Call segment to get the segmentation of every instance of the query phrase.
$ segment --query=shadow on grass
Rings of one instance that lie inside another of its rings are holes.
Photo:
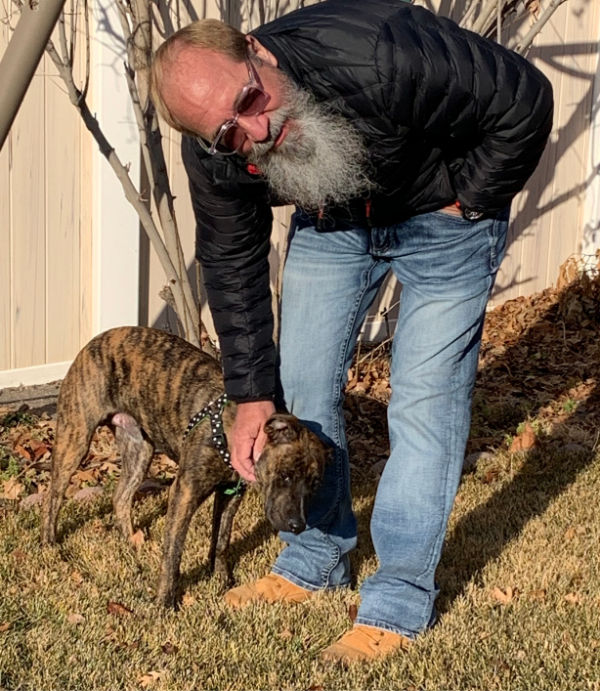
[[[255,524],[251,531],[242,538],[236,539],[232,539],[229,550],[228,561],[232,571],[245,554],[255,551],[270,539],[274,532],[272,528],[266,519],[262,519]],[[181,589],[184,590],[201,581],[209,580],[213,575],[209,566],[208,560],[204,560],[192,569],[182,574],[181,581]],[[224,583],[224,588],[228,585]]]
[[[543,514],[553,500],[566,490],[593,461],[598,440],[596,429],[600,427],[600,383],[598,379],[600,358],[600,281],[584,279],[568,285],[556,300],[551,299],[552,293],[546,290],[528,313],[519,312],[519,302],[515,301],[515,319],[499,323],[506,328],[515,326],[515,338],[505,333],[495,342],[493,333],[489,333],[483,347],[475,391],[472,430],[467,452],[502,447],[508,437],[515,434],[517,425],[529,418],[542,417],[545,421],[554,423],[549,434],[541,437],[536,448],[528,453],[519,471],[486,501],[458,520],[448,536],[438,572],[442,593],[438,604],[440,612],[446,610],[488,563],[499,556],[507,544],[519,535],[530,520]],[[372,552],[368,535],[368,525],[376,483],[360,481],[364,470],[359,471],[353,481],[355,498],[370,496],[371,500],[358,514],[360,540],[367,541],[367,549],[361,548],[354,559],[355,571]],[[385,417],[383,407],[373,410],[373,425],[379,424],[376,418]],[[520,326],[525,318],[527,326]]]
[[[552,424],[550,433],[540,439],[537,447],[527,453],[522,466],[513,478],[486,501],[458,521],[447,540],[439,570],[443,596],[440,602],[441,611],[462,593],[468,583],[479,574],[488,563],[498,557],[509,542],[518,537],[530,520],[543,514],[552,502],[570,486],[595,458],[596,430],[600,422],[600,384],[598,380],[600,316],[600,281],[585,278],[567,286],[555,301],[539,305],[530,324],[505,348],[495,353],[492,340],[482,350],[482,361],[476,385],[477,398],[496,404],[487,406],[492,411],[503,403],[521,413],[528,409],[530,417],[540,417]],[[509,428],[489,419],[497,447],[508,435],[515,434],[515,419],[508,415]],[[475,409],[474,428],[479,423]]]
[[[74,502],[69,499],[64,500],[58,519],[56,538],[56,543],[60,545],[72,534],[83,528],[86,524],[95,519],[102,519],[113,512],[112,505],[111,496],[105,494],[99,498],[91,501],[79,502]]]

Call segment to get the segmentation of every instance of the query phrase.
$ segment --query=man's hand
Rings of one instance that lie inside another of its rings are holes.
[[[264,425],[267,420],[275,411],[275,407],[272,401],[258,401],[238,404],[235,422],[232,428],[230,441],[232,466],[246,481],[255,482],[254,466],[259,457],[266,442],[266,436],[264,432]]]
[[[462,213],[461,209],[456,206],[456,204],[451,204],[440,209],[441,212],[447,213],[451,215],[458,216],[462,217]]]

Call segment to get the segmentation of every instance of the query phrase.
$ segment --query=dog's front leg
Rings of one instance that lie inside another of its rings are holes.
[[[227,493],[227,488],[220,486],[216,488],[214,499],[211,542],[209,554],[209,566],[211,571],[228,586],[233,581],[228,555],[233,520],[243,496],[243,492],[230,490],[231,493]]]
[[[176,603],[181,558],[185,540],[191,519],[198,507],[214,489],[214,482],[207,488],[194,472],[181,467],[170,491],[164,536],[163,555],[157,597],[158,602],[166,607],[174,607]]]

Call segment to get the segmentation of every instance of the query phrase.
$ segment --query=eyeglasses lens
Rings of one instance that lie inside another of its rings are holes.
[[[209,153],[218,152],[228,154],[236,153],[244,143],[246,136],[242,129],[237,126],[237,119],[241,116],[252,116],[263,113],[271,97],[264,90],[259,75],[249,59],[247,59],[250,81],[245,85],[234,106],[235,118],[224,125],[209,149]]]
[[[234,124],[225,131],[220,139],[217,143],[215,149],[222,153],[229,153],[237,151],[243,143],[245,138],[244,132]]]
[[[271,97],[261,89],[253,87],[246,87],[241,95],[236,107],[236,114],[243,116],[251,116],[263,112]],[[243,143],[245,138],[245,134],[234,122],[222,135],[214,148],[221,153],[236,151],[240,148]]]
[[[261,89],[253,87],[247,87],[244,93],[241,94],[239,102],[237,104],[236,111],[238,115],[247,116],[255,115],[261,113],[270,100],[270,96]]]

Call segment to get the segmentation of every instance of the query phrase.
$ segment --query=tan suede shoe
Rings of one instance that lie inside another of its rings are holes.
[[[229,590],[224,597],[226,603],[233,608],[237,609],[245,606],[252,602],[259,601],[273,603],[277,602],[296,603],[302,602],[314,596],[316,592],[305,589],[274,573],[270,574],[252,583],[239,586]]]
[[[371,661],[382,658],[399,650],[407,650],[411,643],[411,640],[399,634],[374,627],[357,624],[351,630],[347,632],[336,642],[323,650],[320,657],[324,661],[341,662],[345,664],[362,661]]]

